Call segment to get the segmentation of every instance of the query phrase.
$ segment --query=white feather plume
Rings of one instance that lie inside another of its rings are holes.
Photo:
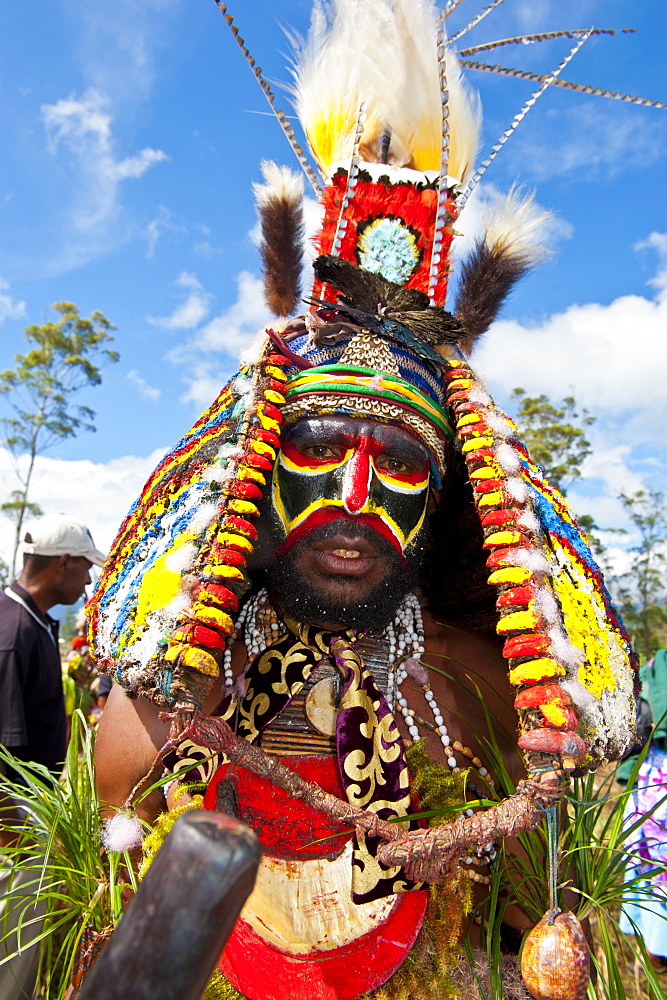
[[[382,137],[387,130],[391,136],[388,163],[420,170],[439,170],[442,139],[442,119],[437,44],[437,12],[433,0],[316,0],[307,40],[292,39],[295,49],[294,71],[296,105],[314,155],[327,174],[334,163],[347,160],[351,155],[360,104],[368,102],[360,150],[361,159],[377,163]],[[453,53],[446,58],[446,73],[449,96],[450,155],[448,173],[462,183],[471,170],[478,141],[480,114],[478,100],[468,92]]]
[[[506,194],[498,196],[491,205],[482,221],[485,242],[493,252],[501,252],[519,260],[528,268],[550,252],[540,243],[552,214],[536,206],[534,192],[524,192],[518,185],[513,185]]]

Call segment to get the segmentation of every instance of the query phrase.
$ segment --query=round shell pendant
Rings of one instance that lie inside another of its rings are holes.
[[[526,987],[536,1000],[585,1000],[590,976],[590,958],[588,948],[580,921],[570,912],[562,912],[558,909],[550,909],[525,938],[521,959],[521,972]]]
[[[309,722],[317,732],[329,736],[335,735],[336,730],[337,710],[335,696],[335,677],[331,676],[324,678],[313,685],[306,698],[305,709],[306,715]]]

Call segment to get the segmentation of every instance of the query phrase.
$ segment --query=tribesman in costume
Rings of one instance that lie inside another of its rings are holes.
[[[536,222],[529,202],[512,193],[495,212],[462,271],[454,310],[444,308],[457,213],[481,174],[472,174],[479,117],[452,55],[439,40],[429,0],[340,2],[330,25],[320,6],[296,71],[299,114],[321,173],[323,215],[309,312],[295,317],[301,261],[301,185],[289,172],[269,164],[258,190],[268,300],[279,319],[245,351],[240,372],[156,470],[122,526],[88,612],[99,666],[117,680],[105,710],[97,743],[100,797],[122,808],[146,772],[170,771],[168,803],[187,808],[185,793],[208,809],[230,811],[255,830],[264,849],[256,886],[223,953],[210,995],[258,1000],[351,1000],[374,992],[383,997],[468,996],[457,961],[460,937],[473,928],[476,898],[502,839],[555,819],[568,776],[620,757],[633,744],[634,672],[628,641],[587,545],[559,494],[544,481],[507,419],[474,376],[466,358],[514,283],[536,260]],[[587,973],[577,922],[551,909],[550,929],[567,925],[575,997],[585,996]],[[520,908],[509,906],[503,915],[508,940],[530,925]],[[382,32],[371,61],[356,58],[349,39],[374,37]],[[151,822],[166,803],[155,793],[136,807]],[[526,996],[523,985],[507,981],[506,996]]]

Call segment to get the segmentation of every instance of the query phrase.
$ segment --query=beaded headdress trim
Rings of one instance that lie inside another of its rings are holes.
[[[393,402],[407,409],[415,411],[435,426],[437,430],[451,441],[453,437],[452,429],[443,410],[437,408],[429,398],[417,388],[403,379],[370,369],[354,367],[346,365],[333,365],[313,368],[301,373],[287,383],[285,396],[288,401],[304,396],[312,392],[332,394],[360,395]]]

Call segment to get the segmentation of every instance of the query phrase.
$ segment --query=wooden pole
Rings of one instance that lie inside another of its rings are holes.
[[[196,810],[182,815],[175,823],[114,933],[84,982],[77,998],[82,1000],[199,1000],[253,885],[261,854],[259,842],[251,830],[231,817],[218,813]]]

